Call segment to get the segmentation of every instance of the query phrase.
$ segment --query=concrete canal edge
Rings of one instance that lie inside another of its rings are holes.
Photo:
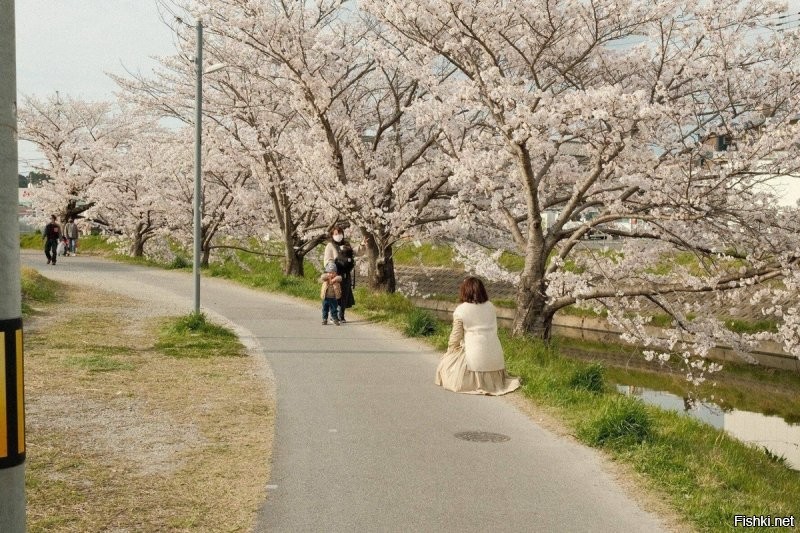
[[[616,344],[629,344],[621,339],[621,331],[615,328],[602,318],[590,317],[556,316],[553,325],[553,334],[565,337],[596,342],[604,342]],[[762,341],[759,345],[758,349],[751,352],[757,363],[766,367],[794,371],[800,373],[800,360],[784,352],[778,343],[771,341]],[[410,298],[416,307],[429,311],[442,320],[452,320],[452,312],[458,304],[446,301],[420,298]],[[710,357],[720,361],[745,362],[747,361],[731,347],[719,346],[711,350]],[[498,322],[501,326],[510,327],[513,321],[514,309],[497,308]],[[647,331],[657,337],[664,337],[663,332],[660,328],[648,327]]]

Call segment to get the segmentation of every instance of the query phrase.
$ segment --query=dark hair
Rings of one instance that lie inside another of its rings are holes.
[[[332,238],[335,233],[341,233],[344,237],[344,229],[342,226],[338,225],[334,225],[329,231],[329,236]]]
[[[469,303],[480,304],[485,302],[489,299],[484,285],[480,279],[471,276],[466,278],[465,278],[460,287],[459,295],[461,303]]]

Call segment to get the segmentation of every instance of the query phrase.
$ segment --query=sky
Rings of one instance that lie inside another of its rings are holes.
[[[148,73],[156,63],[151,57],[172,55],[175,51],[172,31],[162,20],[156,0],[15,0],[18,102],[26,95],[45,97],[58,93],[81,99],[92,100],[113,99],[116,85],[105,73],[125,75],[126,71]],[[26,175],[41,157],[28,142],[19,144],[20,172]],[[793,180],[785,184],[784,202],[793,205],[800,197],[800,182]],[[791,14],[800,12],[800,0],[790,0],[789,7]]]
[[[58,93],[86,100],[112,99],[117,86],[105,73],[125,75],[126,70],[148,73],[155,64],[151,57],[172,55],[175,51],[172,31],[162,20],[155,0],[16,0],[15,5],[17,81],[18,101],[27,95],[47,97]],[[21,143],[19,147],[20,173],[27,174],[34,159],[40,157],[31,146]]]

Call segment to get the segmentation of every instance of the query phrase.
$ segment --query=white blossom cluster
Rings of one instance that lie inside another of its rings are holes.
[[[647,349],[651,360],[682,359],[692,381],[717,368],[704,362],[713,346],[726,345],[746,357],[762,341],[773,341],[800,358],[800,319],[797,302],[800,261],[800,220],[796,207],[782,207],[773,179],[798,175],[800,163],[800,37],[797,31],[775,32],[774,18],[782,13],[781,3],[764,0],[719,3],[684,0],[359,0],[184,0],[182,7],[206,26],[206,61],[227,66],[205,78],[203,250],[207,253],[230,238],[280,236],[288,272],[301,273],[303,259],[322,241],[331,225],[342,222],[361,247],[370,285],[394,291],[393,249],[401,239],[442,239],[452,242],[461,263],[478,275],[518,285],[515,332],[548,336],[555,313],[571,305],[594,309]],[[130,241],[134,253],[156,234],[187,242],[190,236],[194,69],[192,28],[176,27],[181,53],[165,59],[154,77],[117,79],[124,92],[115,112],[110,104],[26,101],[21,111],[21,134],[45,150],[52,182],[40,191],[42,210],[65,213],[65,202],[88,201],[87,214]],[[778,325],[770,331],[736,334],[724,321],[746,302]],[[500,266],[505,251],[520,256],[523,269],[511,271]],[[178,118],[187,129],[159,127],[162,117]],[[670,325],[650,327],[656,314],[667,315]],[[586,244],[601,235],[605,244]]]

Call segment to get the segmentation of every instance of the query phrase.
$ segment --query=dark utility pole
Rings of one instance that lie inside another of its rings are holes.
[[[25,533],[25,501],[24,478],[25,444],[24,423],[23,348],[21,310],[18,208],[18,178],[17,145],[15,41],[15,19],[14,0],[0,0],[0,533]]]

